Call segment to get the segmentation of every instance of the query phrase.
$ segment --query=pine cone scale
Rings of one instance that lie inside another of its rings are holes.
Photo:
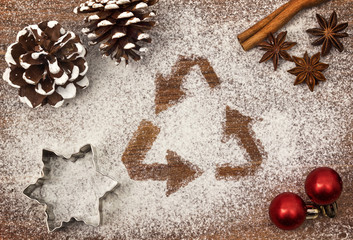
[[[46,96],[53,94],[53,93],[55,90],[55,82],[51,80],[45,80],[47,81],[42,81],[35,86],[35,90],[38,94]]]
[[[115,39],[125,37],[127,34],[127,29],[125,27],[117,26],[112,30],[112,36],[113,40],[115,37]]]
[[[79,76],[84,77],[86,74],[88,70],[88,65],[85,59],[81,58],[78,59],[74,61],[76,67],[77,66],[79,69]],[[79,79],[75,80],[76,81],[80,81],[81,79],[77,78]]]
[[[117,46],[119,43],[117,39],[111,39],[105,43],[102,43],[100,46],[100,50],[104,51],[104,54],[107,56],[111,55],[115,50],[117,47]]]
[[[55,107],[59,107],[63,104],[64,100],[62,96],[60,95],[55,91],[54,92],[54,93],[50,95],[46,98],[47,102],[48,103],[52,106]]]
[[[51,54],[53,54],[57,52],[61,49],[63,49],[64,46],[69,43],[69,41],[74,39],[75,37],[75,36],[72,32],[68,32],[66,33],[57,39],[57,40],[51,48],[50,51]]]
[[[56,21],[52,21],[52,25],[48,26],[44,24],[39,25],[39,29],[43,29],[43,31],[45,34],[49,39],[51,43],[53,43],[57,42],[59,38],[60,38],[62,34],[61,29],[62,29],[61,25],[57,24],[57,22]]]
[[[27,84],[22,77],[18,77],[18,76],[22,76],[25,70],[21,68],[16,67],[13,69],[7,68],[4,73],[3,76],[4,80],[9,83],[12,87],[19,88],[27,85]]]
[[[18,33],[16,39],[16,43],[18,43],[22,46],[25,51],[25,52],[32,51],[36,51],[36,46],[38,46],[34,38],[30,36],[29,26],[27,27],[26,27]]]
[[[126,50],[126,51],[131,58],[136,61],[140,60],[141,57],[136,53],[134,51],[130,50]]]
[[[155,3],[158,3],[159,0],[149,0],[148,3],[149,7],[151,5],[157,4]]]
[[[70,99],[75,97],[76,95],[76,87],[73,83],[69,83],[65,86],[59,86],[57,89],[57,93],[63,97],[63,99]]]
[[[117,11],[111,15],[111,18],[115,20],[129,18],[134,17],[134,13],[130,11]]]
[[[70,71],[71,75],[70,73],[70,77],[69,81],[71,82],[75,80],[78,81],[81,79],[78,79],[80,75],[80,68],[78,66],[74,65]]]
[[[33,36],[35,42],[37,43],[41,43],[41,41],[44,41],[44,37],[43,32],[39,27],[38,25],[31,25],[27,27],[27,30],[29,33],[27,37]]]
[[[104,10],[108,11],[111,10],[119,9],[120,8],[117,4],[113,3],[111,4],[106,4],[108,5],[104,6]]]
[[[34,85],[38,84],[41,79],[44,72],[44,68],[42,66],[38,65],[32,65],[24,72],[23,77],[23,79],[28,83]]]
[[[53,79],[56,85],[60,86],[65,84],[69,80],[69,76],[62,70],[60,70],[60,72],[56,74],[54,74],[50,72],[49,71],[49,76]]]
[[[149,22],[141,22],[137,24],[134,25],[134,27],[139,29],[142,30],[148,30],[153,29],[151,28],[155,26],[155,22],[151,21]]]
[[[9,46],[7,51],[5,55],[5,58],[8,59],[8,63],[12,65],[20,65],[20,61],[19,60],[20,56],[21,56],[26,53],[26,50],[23,48],[21,43],[14,43]]]
[[[80,77],[80,80],[77,80],[75,83],[78,87],[82,88],[86,88],[89,84],[88,78],[86,77]]]
[[[97,20],[104,19],[112,15],[112,12],[110,11],[100,11],[102,12],[98,12],[94,15],[92,15],[87,18],[86,17],[86,22],[89,22]]]
[[[43,57],[40,56],[42,55],[35,55],[31,56],[36,52],[31,52],[23,54],[19,57],[20,64],[24,69],[28,69],[30,66],[34,65],[38,65],[43,64]]]
[[[98,29],[100,27],[110,26],[113,26],[115,23],[114,19],[110,18],[107,18],[107,19],[100,21],[97,25]]]
[[[110,26],[105,26],[107,27],[96,28],[93,30],[92,31],[96,36],[97,38],[103,36],[104,34],[108,34],[107,35],[111,33],[108,31],[112,30],[112,27]]]
[[[35,90],[35,86],[33,85],[27,85],[22,87],[21,87],[19,92],[20,100],[23,102],[27,103],[30,107],[35,108],[41,105],[44,100],[46,97],[45,95],[41,95],[36,92]]]

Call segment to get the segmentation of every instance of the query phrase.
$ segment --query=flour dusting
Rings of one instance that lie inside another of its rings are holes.
[[[314,92],[310,92],[306,85],[293,86],[294,78],[286,71],[294,67],[293,63],[281,61],[275,73],[271,62],[258,64],[263,52],[255,50],[244,53],[235,35],[267,13],[270,2],[256,4],[248,11],[246,1],[228,2],[223,10],[212,1],[210,9],[205,10],[200,2],[178,0],[174,1],[160,1],[156,6],[159,25],[149,32],[153,41],[149,46],[149,50],[140,62],[116,66],[113,60],[101,58],[98,48],[89,48],[87,59],[90,67],[87,75],[91,86],[58,109],[43,107],[33,110],[18,102],[15,91],[11,88],[6,89],[15,96],[2,108],[12,120],[4,131],[11,138],[1,144],[1,156],[9,156],[5,163],[1,163],[13,176],[14,183],[4,186],[6,191],[15,190],[12,196],[20,201],[23,209],[37,209],[29,217],[39,219],[38,224],[44,224],[43,207],[33,206],[33,202],[21,194],[23,189],[38,178],[42,167],[41,152],[43,148],[53,149],[62,154],[72,154],[79,147],[89,143],[96,147],[99,168],[102,172],[119,182],[120,186],[103,201],[103,221],[98,228],[77,224],[70,225],[57,235],[86,237],[95,233],[109,239],[123,238],[136,239],[193,238],[214,234],[226,235],[237,231],[239,225],[259,223],[254,229],[254,237],[257,227],[267,228],[286,237],[295,237],[297,233],[282,233],[269,223],[267,214],[269,202],[277,194],[284,191],[292,191],[298,193],[307,201],[302,185],[307,173],[317,166],[334,166],[346,156],[341,143],[352,126],[352,81],[349,71],[353,58],[352,49],[348,41],[343,41],[347,48],[343,53],[336,52],[321,60],[331,65],[325,72],[327,81],[316,86]],[[166,163],[167,150],[173,150],[184,159],[199,167],[204,173],[184,187],[166,197],[166,181],[135,181],[130,178],[121,159],[127,145],[142,120],[147,120],[159,127],[161,131],[143,163]],[[235,167],[247,163],[246,153],[235,137],[223,143],[226,105],[252,119],[251,128],[264,149],[263,163],[254,175],[242,177],[237,180],[217,180],[215,176],[216,167],[226,163]],[[211,90],[197,65],[186,77],[182,86],[186,95],[175,106],[155,115],[155,80],[158,73],[167,77],[179,56],[197,56],[207,58],[221,81],[221,85]],[[304,31],[313,25],[316,10],[312,9],[300,13],[283,29],[288,31],[287,40],[299,42],[289,53],[300,57],[307,48],[310,55],[320,50],[310,45],[310,39]],[[320,222],[310,236],[338,235],[343,232],[349,237],[353,236],[352,226],[340,226],[339,222],[324,223]],[[347,68],[347,73],[342,75],[335,74],[341,68]],[[335,225],[337,230],[331,232]]]

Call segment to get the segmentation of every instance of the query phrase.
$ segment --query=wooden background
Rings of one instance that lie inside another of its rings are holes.
[[[80,0],[0,0],[0,72],[2,73],[6,66],[4,56],[7,46],[14,41],[18,31],[28,24],[37,23],[43,20],[57,20],[68,29],[78,30],[77,26],[81,25],[82,17],[72,13],[72,9],[80,4]],[[65,229],[48,235],[43,219],[30,219],[27,213],[16,211],[11,208],[12,203],[7,193],[2,190],[1,186],[12,181],[12,176],[4,170],[5,175],[0,177],[0,239],[68,239],[74,236],[65,236]],[[347,146],[346,158],[339,162],[333,168],[340,172],[344,183],[344,191],[339,201],[339,217],[330,220],[319,217],[317,227],[326,228],[325,232],[329,232],[333,235],[321,236],[320,239],[328,239],[337,238],[348,239],[353,237],[353,173],[353,155],[351,146],[353,139],[352,130],[342,144]],[[320,230],[309,224],[293,232],[283,232],[273,227],[267,219],[259,221],[257,217],[257,212],[255,208],[252,214],[248,216],[249,222],[232,227],[226,235],[213,229],[200,236],[189,236],[190,238],[237,239],[308,239],[315,239],[315,234],[322,232],[324,229]],[[335,0],[320,7],[321,12],[325,11],[328,15],[334,8],[339,14],[340,21],[348,21],[351,27],[353,23],[353,0]],[[1,106],[9,101],[13,101],[13,96],[8,93],[9,86],[4,82],[0,80],[0,139],[7,139],[5,128],[11,121],[11,117],[5,115],[10,113],[2,112]],[[193,1],[212,3],[212,7],[222,8],[226,6],[227,0],[195,0]],[[279,4],[274,4],[271,9],[259,9],[258,15],[265,16],[275,9]],[[245,14],[243,9],[239,9],[241,14],[250,21],[252,20],[250,14]],[[352,48],[353,44],[352,36],[348,39],[346,48]],[[331,223],[336,226],[346,226],[345,230],[339,227],[334,229],[328,229]],[[93,234],[89,239],[103,239],[105,237]],[[256,0],[249,0],[249,6],[256,7]],[[204,4],[203,12],[208,10],[210,4]],[[181,236],[171,235],[169,239],[177,239]],[[151,237],[158,237],[162,234],[154,233]],[[273,196],[269,196],[263,201],[269,201]],[[1,161],[5,161],[5,156],[0,156]],[[239,8],[243,6],[246,1],[242,1]],[[228,16],[226,20],[231,21],[232,16]],[[344,71],[352,71],[352,69],[345,69]]]

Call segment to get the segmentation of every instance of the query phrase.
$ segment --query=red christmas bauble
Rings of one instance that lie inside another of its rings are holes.
[[[338,173],[334,170],[330,168],[326,167],[321,167],[312,171],[307,177],[305,183],[305,189],[307,194],[311,200],[315,203],[319,205],[327,205],[332,203],[336,201],[339,197],[342,191],[343,186],[342,181]]]
[[[278,195],[273,199],[270,205],[269,210],[269,215],[272,222],[278,227],[285,230],[292,230],[299,227],[303,223],[306,218],[306,206],[303,200],[297,195],[289,192],[285,192]]]

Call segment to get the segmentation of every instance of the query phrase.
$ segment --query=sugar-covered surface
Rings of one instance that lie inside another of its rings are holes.
[[[335,49],[321,61],[331,65],[325,72],[327,81],[316,86],[313,94],[305,84],[293,87],[294,77],[286,72],[295,64],[281,61],[278,69],[275,73],[271,62],[257,64],[263,53],[257,50],[243,52],[235,36],[286,1],[192,1],[161,1],[155,7],[159,25],[149,33],[153,40],[145,57],[140,62],[116,67],[113,61],[101,58],[97,48],[90,48],[88,53],[90,87],[57,110],[47,106],[33,110],[18,101],[17,92],[3,81],[0,85],[1,110],[0,115],[0,157],[0,237],[6,239],[22,238],[39,239],[80,239],[89,237],[103,239],[151,239],[207,237],[243,239],[269,238],[276,239],[349,239],[353,237],[353,212],[351,206],[353,187],[352,107],[353,83],[351,65],[353,58],[353,41],[351,37],[342,40],[345,50],[341,54]],[[43,148],[55,149],[58,153],[70,155],[89,142],[97,148],[99,168],[103,173],[119,181],[121,186],[103,202],[101,227],[95,228],[76,222],[52,234],[46,233],[44,207],[22,194],[23,189],[38,179],[43,165],[41,158]],[[277,229],[270,223],[267,212],[270,201],[277,194],[284,191],[294,191],[308,201],[303,188],[306,175],[317,166],[331,166],[341,174],[344,184],[344,190],[339,201],[339,214],[337,218],[308,221],[298,230],[287,232]],[[166,197],[166,182],[131,180],[120,158],[135,130],[143,119],[151,121],[160,128],[161,132],[146,158],[145,163],[165,163],[166,149],[172,150],[204,171],[202,175],[170,196]],[[252,129],[266,152],[261,168],[254,176],[247,176],[235,181],[215,180],[215,168],[224,162],[236,166],[245,163],[244,152],[235,139],[222,143],[226,105],[252,118]],[[207,85],[198,67],[193,67],[183,86],[187,95],[178,104],[156,116],[154,111],[155,79],[158,73],[168,76],[179,55],[188,56],[194,55],[207,58],[221,81],[220,86],[212,90]],[[28,17],[38,9],[42,9],[41,20],[52,20],[54,15],[68,29],[78,30],[79,22],[72,21],[70,10],[79,3],[71,0],[64,5],[52,0],[44,2],[27,1],[27,9],[18,1],[8,1],[0,10],[7,13],[1,16],[1,44],[9,44],[15,39],[16,31],[8,28],[6,22],[19,31],[24,25],[38,21]],[[316,26],[315,11],[327,17],[336,9],[340,21],[352,22],[350,0],[331,1],[317,8],[300,12],[284,29],[288,31],[287,40],[299,43],[289,52],[301,57],[307,49],[310,56],[321,49],[310,45],[313,40],[304,30]],[[20,11],[28,18],[15,16],[15,11]],[[352,30],[350,25],[347,31],[351,36]],[[55,13],[59,5],[63,10]]]

